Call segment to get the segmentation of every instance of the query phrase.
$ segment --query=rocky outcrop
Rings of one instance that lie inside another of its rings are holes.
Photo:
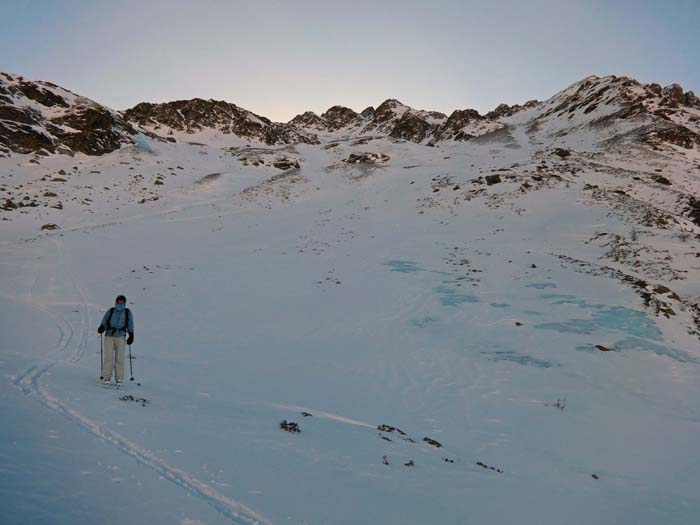
[[[381,154],[369,152],[363,153],[353,153],[348,157],[341,162],[348,164],[379,164],[384,163],[390,160],[389,156],[385,154]]]
[[[54,153],[99,155],[113,151],[127,143],[131,143],[136,131],[121,115],[104,106],[47,82],[27,81],[22,77],[0,72],[0,145],[17,153],[32,153],[45,154]]]

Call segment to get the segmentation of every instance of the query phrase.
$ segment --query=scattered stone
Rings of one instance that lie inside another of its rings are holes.
[[[424,437],[423,440],[425,442],[437,448],[441,448],[443,445],[439,442],[438,441],[428,437]]]
[[[447,458],[443,458],[443,461],[447,463],[454,463],[456,462],[452,459]]]
[[[46,224],[41,227],[41,230],[56,230],[61,229],[55,224],[49,223],[51,224]]]
[[[566,398],[560,399],[558,397],[557,402],[552,404],[546,403],[545,402],[545,406],[551,406],[555,408],[557,408],[563,411],[566,407]]]
[[[571,155],[571,151],[563,148],[556,148],[553,153],[557,155],[561,158],[565,158],[570,156]]]
[[[487,175],[484,177],[485,181],[488,186],[494,185],[502,182],[500,175]]]
[[[590,475],[595,479],[598,480],[599,478],[599,476],[595,474]]]
[[[293,433],[300,433],[300,429],[298,423],[291,421],[283,420],[279,425],[280,429]]]
[[[502,473],[503,471],[501,469],[490,466],[487,465],[480,461],[479,461],[475,464],[485,469],[489,469],[499,473]]]
[[[130,402],[134,402],[139,403],[144,407],[151,402],[144,398],[136,398],[132,395],[125,395],[119,398],[121,401]]]
[[[661,175],[652,175],[651,178],[656,183],[664,185],[669,186],[672,184],[670,180],[665,177]]]
[[[17,209],[18,207],[19,206],[10,199],[8,197],[5,201],[4,206],[3,204],[2,209],[7,211]]]
[[[54,178],[50,180],[52,180],[52,182],[66,182],[66,179],[58,177],[54,177]]]
[[[304,417],[310,417],[313,415],[309,413],[308,412],[302,411],[301,414]]]
[[[382,457],[382,463],[385,465],[389,465],[389,463],[386,455],[385,455],[383,456]]]
[[[377,427],[379,431],[391,433],[396,432],[406,437],[406,433],[395,427],[388,425],[382,424]]]
[[[46,197],[57,197],[57,194],[54,193],[50,191],[46,191],[43,196]]]
[[[408,462],[403,465],[407,467],[411,467],[415,466],[415,464],[413,460],[409,460]]]

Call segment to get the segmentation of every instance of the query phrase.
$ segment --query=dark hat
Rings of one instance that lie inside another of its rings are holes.
[[[115,301],[115,303],[117,303],[121,300],[123,300],[125,304],[126,302],[126,297],[123,295],[118,295]]]

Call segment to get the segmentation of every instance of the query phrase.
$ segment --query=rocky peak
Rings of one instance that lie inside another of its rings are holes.
[[[360,113],[360,116],[364,119],[368,120],[374,118],[375,112],[375,111],[374,107],[370,106],[366,108]]]
[[[321,116],[326,123],[326,129],[329,131],[334,131],[345,127],[353,123],[358,120],[358,114],[350,108],[338,105],[335,105],[330,108],[324,113]]]
[[[373,124],[377,126],[400,117],[407,111],[408,111],[412,108],[403,104],[396,99],[387,99],[378,106],[374,112],[373,119]]]
[[[316,135],[299,130],[293,123],[281,124],[273,123],[268,119],[228,102],[195,98],[188,100],[181,100],[164,103],[141,103],[125,111],[124,116],[129,120],[158,135],[171,136],[177,134],[193,135],[210,130],[216,131],[224,135],[231,135],[270,144],[309,143],[318,143]]]
[[[325,120],[314,112],[312,111],[308,111],[296,116],[288,122],[291,124],[300,127],[304,128],[308,128],[320,130],[324,130],[326,126]]]

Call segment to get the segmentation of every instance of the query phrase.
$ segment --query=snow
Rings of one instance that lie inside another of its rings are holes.
[[[600,150],[593,135],[566,161],[552,154],[554,120],[534,134],[525,132],[535,113],[528,109],[511,117],[508,140],[440,144],[435,148],[379,138],[357,146],[349,139],[330,149],[309,144],[267,149],[267,155],[288,154],[303,161],[297,173],[244,165],[211,134],[206,145],[166,144],[139,136],[135,144],[101,157],[53,156],[34,164],[22,154],[0,159],[1,183],[16,196],[53,190],[64,205],[61,210],[41,206],[4,212],[0,238],[0,328],[5,335],[0,351],[0,468],[0,502],[7,523],[109,523],[446,523],[693,523],[700,507],[700,463],[694,460],[700,421],[700,354],[690,312],[678,301],[664,296],[676,314],[658,317],[621,273],[645,279],[651,287],[665,283],[683,299],[698,293],[697,239],[678,240],[676,226],[638,226],[634,202],[583,189],[589,183],[610,191],[621,188],[670,212],[676,187],[696,188],[687,159],[655,157],[675,185],[667,189],[631,179],[631,174],[650,175],[649,158]],[[97,324],[118,293],[125,293],[135,318],[134,377],[122,393],[100,387]],[[355,151],[390,155],[385,165],[332,167]],[[635,260],[611,260],[609,239],[616,235],[643,249]],[[281,420],[297,421],[302,432],[293,435],[278,428]],[[653,278],[661,262],[676,272],[676,278]],[[146,406],[118,399],[126,393],[150,401]],[[537,182],[536,174],[558,173],[563,180]],[[491,173],[503,179],[491,187],[478,181]],[[50,181],[60,168],[67,172],[65,183]],[[40,232],[44,223],[57,223],[61,230]],[[628,241],[633,224],[640,229],[637,241]],[[387,424],[405,433],[378,430]]]

